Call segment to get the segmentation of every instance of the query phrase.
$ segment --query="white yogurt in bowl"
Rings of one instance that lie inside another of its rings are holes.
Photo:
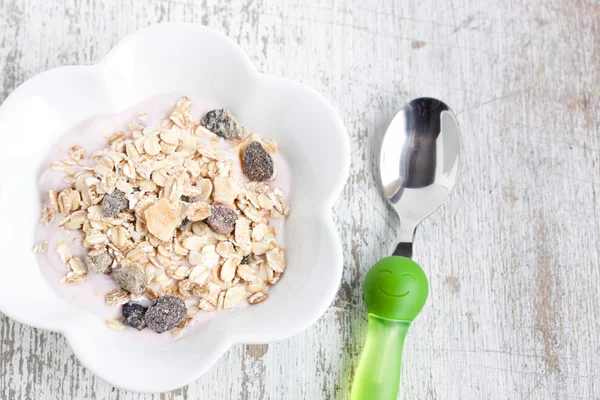
[[[68,175],[63,171],[56,171],[49,168],[50,164],[68,158],[67,150],[73,146],[83,147],[87,156],[80,164],[93,167],[92,155],[108,146],[108,138],[116,132],[127,131],[129,124],[134,123],[150,127],[158,125],[163,119],[168,117],[175,104],[183,96],[175,94],[161,96],[148,100],[117,114],[94,117],[84,121],[66,132],[50,147],[42,165],[37,184],[40,198],[47,200],[48,192],[53,189],[59,192],[72,184],[62,181]],[[105,301],[105,294],[119,287],[112,275],[96,274],[88,273],[84,280],[76,285],[60,282],[70,268],[61,259],[56,249],[61,240],[68,243],[73,255],[85,260],[88,251],[77,238],[82,238],[86,235],[81,231],[65,230],[57,224],[64,217],[57,213],[56,218],[49,226],[39,223],[35,231],[35,243],[48,242],[48,251],[38,253],[38,263],[43,275],[54,292],[64,301],[92,312],[102,319],[108,321],[118,319],[121,314],[121,307],[108,306]],[[235,148],[239,142],[206,135],[201,138],[205,142],[216,141],[216,148],[225,152],[230,151],[233,168],[232,177],[242,185],[250,182],[242,170],[241,161]],[[267,183],[272,187],[281,189],[285,197],[289,196],[292,182],[290,170],[285,160],[279,153],[271,154],[275,169],[275,178]],[[122,333],[143,340],[170,340],[170,335],[159,335],[147,329],[140,332],[134,329],[126,329]],[[206,312],[201,310],[194,315],[193,324],[186,329],[186,334],[194,329],[200,329],[203,323],[215,317],[219,312]],[[285,248],[284,219],[269,218],[269,223],[276,231],[275,240],[280,247]],[[193,121],[199,121],[212,107],[207,103],[190,99],[192,104],[191,113]],[[232,309],[224,312],[243,312],[243,308],[249,304],[243,300]],[[213,268],[217,264],[218,258],[205,259],[204,267]],[[134,299],[143,304],[152,303],[144,296]],[[191,300],[198,299],[192,295]]]

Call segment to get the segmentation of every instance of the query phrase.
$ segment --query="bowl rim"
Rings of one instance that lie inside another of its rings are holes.
[[[226,43],[236,51],[237,60],[242,63],[244,68],[253,80],[261,79],[277,80],[287,84],[297,85],[320,102],[319,106],[323,106],[336,125],[334,132],[339,146],[340,163],[338,179],[324,196],[322,206],[318,215],[325,225],[328,234],[335,246],[330,250],[335,261],[331,266],[332,282],[336,282],[315,304],[313,312],[300,329],[281,327],[276,332],[257,338],[244,338],[243,332],[236,332],[227,336],[215,346],[215,350],[211,354],[212,359],[198,366],[179,382],[172,384],[157,385],[148,390],[138,387],[130,387],[106,378],[102,372],[86,354],[86,350],[79,347],[77,340],[72,340],[77,330],[70,327],[77,324],[77,319],[50,321],[46,320],[42,321],[14,314],[0,302],[0,311],[14,320],[38,328],[62,334],[79,361],[101,379],[118,388],[140,392],[153,393],[176,389],[198,378],[214,365],[217,360],[232,346],[239,343],[265,343],[284,339],[296,335],[309,328],[325,313],[333,301],[341,283],[343,268],[343,256],[340,236],[334,224],[332,210],[334,203],[341,193],[349,176],[350,164],[350,140],[346,129],[337,111],[323,95],[308,86],[286,78],[259,72],[246,53],[235,41],[224,34],[206,26],[190,23],[168,22],[149,26],[134,32],[126,36],[116,44],[112,48],[99,62],[89,65],[76,65],[55,67],[29,78],[15,89],[0,106],[0,124],[13,105],[18,104],[20,95],[33,85],[60,70],[84,70],[93,76],[101,76],[105,69],[128,44],[152,32],[185,29],[200,35],[211,35]],[[2,187],[0,187],[0,199],[2,196]]]

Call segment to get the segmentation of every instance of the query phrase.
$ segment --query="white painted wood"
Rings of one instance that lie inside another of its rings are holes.
[[[0,0],[0,99],[4,99],[19,83],[44,70],[61,65],[94,63],[125,35],[149,24],[170,20],[202,23],[223,31],[238,41],[262,71],[302,81],[320,91],[337,106],[352,138],[351,177],[336,207],[336,220],[342,235],[346,262],[342,286],[334,305],[311,329],[289,340],[262,346],[235,346],[205,376],[181,390],[159,395],[140,395],[115,389],[100,381],[78,363],[60,335],[33,329],[0,316],[0,399],[348,399],[350,384],[365,334],[365,312],[360,293],[362,276],[374,261],[390,253],[398,221],[381,199],[373,172],[374,143],[401,105],[414,96],[431,95],[445,100],[457,112],[464,139],[464,168],[461,184],[448,202],[417,231],[415,258],[427,270],[431,283],[431,299],[412,329],[406,344],[401,399],[600,399],[600,286],[599,257],[600,123],[600,5],[593,0],[455,0],[451,1],[325,0],[274,2],[263,0],[211,0],[43,1]]]

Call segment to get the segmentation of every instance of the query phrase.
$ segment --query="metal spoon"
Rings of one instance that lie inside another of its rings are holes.
[[[368,312],[369,324],[365,346],[354,379],[351,396],[351,400],[396,400],[399,389],[403,344],[410,325],[423,308],[428,296],[429,287],[426,275],[419,265],[412,261],[412,245],[415,229],[422,220],[439,207],[456,183],[460,162],[460,137],[458,125],[455,117],[447,105],[438,100],[430,98],[420,98],[412,101],[394,118],[386,133],[382,144],[380,164],[382,184],[387,198],[400,217],[401,225],[397,246],[393,256],[382,259],[373,266],[366,275],[363,290]]]
[[[396,249],[393,254],[411,258],[414,234],[418,224],[441,205],[456,183],[460,164],[461,139],[457,120],[448,106],[440,100],[429,98],[417,98],[406,104],[403,109],[395,116],[387,130],[382,143],[380,157],[380,173],[385,195],[398,214],[401,223]]]

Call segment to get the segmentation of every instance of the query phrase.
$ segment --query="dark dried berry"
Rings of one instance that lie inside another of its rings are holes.
[[[125,198],[125,194],[121,191],[116,189],[110,194],[105,194],[103,199],[102,206],[102,212],[105,217],[116,217],[120,211],[129,207],[129,201]]]
[[[200,197],[196,196],[190,196],[182,195],[181,197],[181,201],[188,203],[194,203],[200,201]]]
[[[144,293],[146,289],[146,279],[144,271],[140,268],[132,266],[123,266],[114,272],[114,276],[115,280],[120,286],[122,288],[133,294],[140,295]]]
[[[124,324],[137,329],[141,330],[145,327],[145,323],[144,318],[147,308],[139,304],[130,302],[123,305],[122,308],[122,316]]]
[[[185,217],[177,228],[177,230],[181,230],[180,231],[188,229],[192,224],[193,221],[191,220],[187,217]]]
[[[274,166],[272,158],[264,148],[260,142],[254,141],[247,146],[243,153],[243,169],[245,174],[253,181],[258,181],[260,182],[268,180],[272,178],[274,173]]]
[[[201,125],[217,135],[227,139],[236,138],[242,138],[247,135],[247,131],[233,116],[230,111],[222,109],[216,109],[208,112],[201,121]]]
[[[211,215],[206,219],[206,223],[208,224],[211,229],[217,233],[226,235],[231,233],[234,229],[238,216],[236,212],[232,209],[220,204],[216,204],[211,205]]]
[[[88,254],[86,258],[86,263],[88,271],[95,274],[110,274],[113,261],[112,257],[105,248],[103,249],[99,249],[91,250]]]
[[[242,258],[241,263],[242,264],[248,265],[249,263],[249,256],[247,255]]]
[[[178,297],[171,295],[167,295],[156,299],[146,312],[144,319],[148,327],[157,333],[161,333],[169,331],[175,328],[187,315],[187,310],[184,302]]]

